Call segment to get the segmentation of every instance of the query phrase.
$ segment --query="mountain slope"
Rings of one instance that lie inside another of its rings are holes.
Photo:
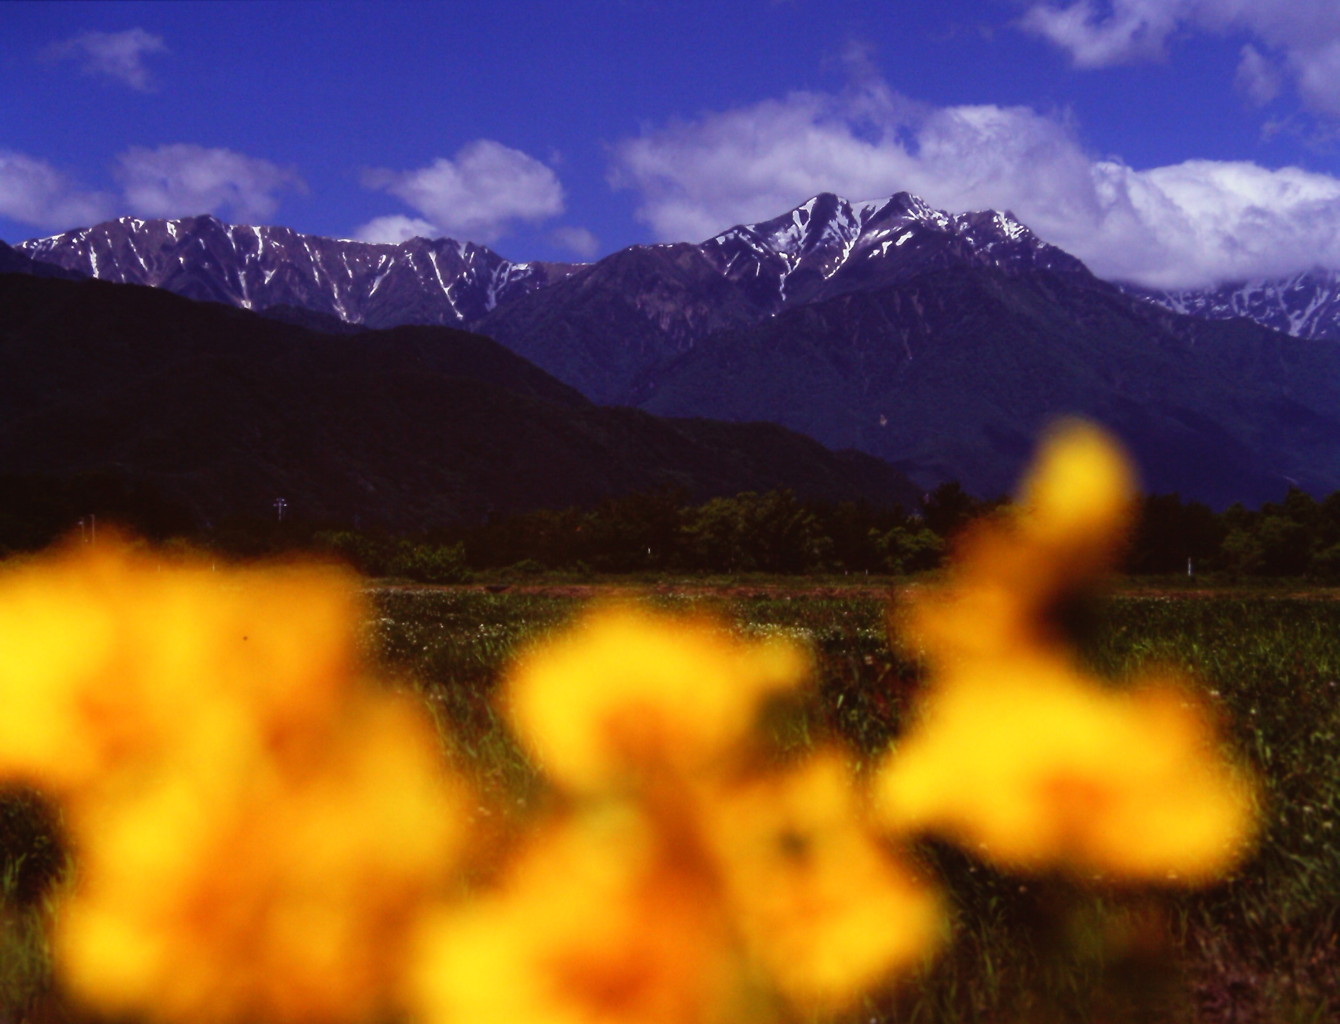
[[[1302,338],[1322,340],[1340,340],[1340,271],[1317,268],[1278,279],[1260,279],[1221,285],[1215,288],[1160,291],[1122,284],[1123,290],[1176,312],[1207,319],[1245,318],[1267,327]]]
[[[65,269],[54,264],[35,259],[23,252],[0,242],[0,273],[19,273],[42,277],[53,277],[71,280],[76,280],[86,276],[74,271]]]
[[[1340,347],[1290,338],[1233,316],[1241,313],[1321,338],[1340,314],[1338,280],[1319,273],[1284,289],[1263,285],[1206,296],[1134,296],[1093,277],[1080,261],[1045,243],[1006,212],[948,214],[901,192],[886,200],[857,203],[823,193],[778,218],[732,228],[704,242],[632,247],[585,266],[510,264],[487,250],[444,240],[381,247],[308,238],[282,229],[235,228],[204,217],[178,222],[123,222],[22,245],[22,252],[106,276],[150,280],[190,295],[268,309],[271,315],[312,328],[400,320],[468,323],[598,402],[639,406],[660,414],[778,422],[836,447],[852,447],[904,465],[924,485],[954,477],[979,494],[1003,490],[1017,473],[1038,430],[1057,414],[1076,413],[1101,418],[1126,436],[1146,468],[1148,486],[1214,502],[1273,499],[1291,481],[1318,492],[1340,488]]]
[[[372,327],[418,324],[464,325],[481,317],[497,303],[561,277],[570,269],[563,264],[511,263],[485,247],[443,239],[415,238],[399,244],[377,244],[304,235],[286,228],[229,225],[207,215],[173,220],[144,220],[128,217],[51,237],[23,242],[17,247],[24,255],[107,281],[155,286],[192,299],[220,302],[257,311],[273,306],[291,306]]]
[[[338,330],[336,321],[377,328],[411,323],[465,326],[486,333],[603,404],[634,404],[644,396],[660,367],[715,331],[760,323],[785,310],[837,295],[884,286],[929,270],[961,265],[1088,274],[1078,260],[1039,240],[1007,213],[944,214],[905,192],[884,200],[856,203],[824,192],[782,216],[752,225],[738,225],[704,242],[630,247],[591,265],[511,263],[484,247],[442,239],[380,245],[302,235],[286,228],[228,225],[208,216],[169,220],[123,219],[20,244],[20,253],[98,279],[160,287],[186,297],[229,304],[316,328]]]
[[[843,294],[881,288],[936,269],[963,266],[1013,273],[1047,268],[1056,274],[1090,276],[1079,260],[1043,242],[1009,215],[993,212],[947,215],[904,192],[882,201],[854,203],[826,192],[773,220],[735,227],[695,246],[683,243],[625,249],[541,289],[499,305],[473,326],[600,401],[639,404],[649,395],[662,368],[715,332],[764,323],[782,312]]]
[[[1047,270],[1017,273],[960,266],[934,270],[892,287],[846,294],[789,311],[763,324],[709,337],[666,369],[643,407],[660,414],[774,420],[836,446],[849,446],[881,456],[925,483],[953,477],[980,494],[1003,493],[1017,476],[1039,432],[1056,416],[1078,413],[1105,422],[1130,444],[1152,490],[1177,492],[1216,504],[1277,499],[1290,481],[1320,493],[1340,488],[1340,350],[1298,340],[1243,322],[1219,323],[1178,316],[1139,302],[1096,280]]]
[[[0,474],[14,481],[110,478],[126,482],[197,524],[231,515],[264,516],[278,496],[301,518],[414,528],[517,509],[591,502],[606,496],[672,483],[698,497],[783,486],[813,497],[908,500],[917,494],[898,473],[868,456],[837,454],[777,426],[665,422],[638,410],[601,408],[485,337],[440,327],[406,327],[341,336],[317,333],[218,305],[196,303],[150,288],[0,275],[0,406],[7,410],[0,438]]]

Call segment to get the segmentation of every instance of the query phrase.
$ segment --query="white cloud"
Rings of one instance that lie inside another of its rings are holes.
[[[1044,37],[1069,52],[1077,67],[1097,67],[1165,57],[1169,42],[1180,33],[1197,30],[1218,33],[1247,33],[1263,46],[1291,76],[1301,98],[1313,109],[1329,115],[1340,115],[1340,5],[1333,0],[1108,0],[1101,10],[1092,0],[1071,0],[1067,3],[1034,3],[1020,20],[1023,27]],[[1244,73],[1239,65],[1240,82]]]
[[[555,245],[572,252],[582,259],[589,259],[595,256],[599,249],[599,242],[597,238],[592,232],[585,228],[573,226],[563,226],[553,230],[550,234],[550,240]]]
[[[0,150],[0,215],[41,228],[64,229],[74,225],[89,224],[106,218],[113,207],[112,197],[106,194],[83,189],[48,163],[17,152]]]
[[[83,73],[107,78],[139,91],[149,91],[152,87],[151,77],[144,58],[150,54],[166,52],[167,48],[163,39],[140,28],[136,28],[118,32],[88,31],[43,49],[41,56],[50,61],[75,60]]]
[[[1070,53],[1076,65],[1082,67],[1098,67],[1164,57],[1168,36],[1197,4],[1197,0],[1115,0],[1105,17],[1099,14],[1091,0],[1075,0],[1067,6],[1036,4],[1029,9],[1021,20],[1023,27],[1047,38]]]
[[[1340,180],[1291,168],[1271,170],[1249,163],[1198,161],[1143,171],[1087,153],[1067,120],[1022,107],[974,106],[930,108],[894,96],[880,83],[864,83],[857,94],[802,93],[669,125],[620,142],[614,149],[610,182],[638,193],[637,214],[661,240],[701,240],[732,225],[776,216],[819,191],[833,191],[853,199],[879,198],[905,189],[946,210],[1009,209],[1045,239],[1082,258],[1098,275],[1169,287],[1287,272],[1320,263],[1340,267]]]
[[[296,173],[262,159],[250,157],[225,149],[186,144],[171,144],[152,149],[132,147],[117,158],[114,174],[123,189],[125,201],[136,214],[147,217],[174,217],[225,211],[230,218],[254,224],[272,216],[278,206],[277,193],[285,189],[305,187]]]
[[[440,228],[422,219],[398,215],[389,215],[376,218],[359,227],[354,233],[356,239],[363,242],[396,244],[418,237],[433,239],[441,237],[444,233]]]
[[[1254,46],[1247,44],[1242,47],[1239,64],[1235,76],[1235,86],[1257,106],[1265,106],[1279,95],[1283,88],[1282,76],[1278,68]]]
[[[427,222],[438,226],[454,238],[490,244],[507,233],[518,222],[539,222],[561,214],[564,209],[563,189],[551,168],[525,153],[491,140],[477,140],[462,147],[452,159],[439,158],[427,167],[404,172],[378,170],[367,172],[363,181],[369,188],[383,189],[406,203]]]

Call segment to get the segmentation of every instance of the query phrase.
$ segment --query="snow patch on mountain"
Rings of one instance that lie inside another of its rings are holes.
[[[258,311],[273,306],[293,306],[335,316],[345,321],[375,327],[412,323],[459,325],[473,321],[513,295],[526,293],[570,272],[574,265],[512,263],[483,246],[446,239],[414,238],[398,244],[378,244],[303,235],[288,228],[226,224],[209,215],[169,220],[126,218],[20,244],[17,249],[28,256],[108,281],[160,287],[191,298],[222,302]]]
[[[126,218],[19,244],[17,250],[30,257],[108,281],[160,287],[194,299],[222,302],[261,312],[273,306],[301,308],[374,328],[410,323],[470,326],[515,298],[527,295],[592,265],[512,262],[475,243],[416,237],[393,245],[307,236],[285,227],[229,225],[209,215],[168,220]],[[824,192],[771,220],[734,227],[702,243],[633,247],[671,262],[651,268],[652,277],[676,277],[675,260],[704,259],[723,285],[760,320],[786,309],[852,291],[887,286],[924,272],[955,266],[989,266],[1010,273],[1041,269],[1087,273],[1078,260],[1043,242],[1010,214],[992,211],[949,214],[904,191],[885,199],[855,202]],[[685,324],[671,332],[689,337],[700,332],[687,321],[715,322],[692,311],[706,302],[725,301],[723,293],[709,289],[701,295],[683,295]],[[657,321],[676,320],[665,299],[657,298]]]
[[[1212,288],[1159,291],[1126,284],[1119,285],[1129,294],[1159,304],[1174,312],[1206,319],[1224,320],[1244,317],[1270,328],[1304,339],[1340,340],[1340,271],[1315,268],[1278,279],[1261,279],[1223,284]]]

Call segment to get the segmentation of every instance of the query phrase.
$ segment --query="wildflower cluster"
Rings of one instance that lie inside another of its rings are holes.
[[[59,914],[54,942],[61,975],[75,993],[107,1012],[170,1020],[364,1020],[384,1010],[406,953],[404,937],[412,916],[444,886],[451,855],[463,841],[462,795],[442,765],[436,734],[419,706],[359,679],[353,629],[359,610],[352,582],[332,570],[307,568],[215,573],[205,564],[170,565],[113,543],[66,551],[8,569],[0,577],[0,774],[33,784],[59,799],[68,838],[78,858],[77,882]]]
[[[1127,463],[1109,439],[1090,425],[1072,424],[1056,432],[1046,446],[1009,517],[981,521],[968,533],[949,580],[913,600],[897,628],[922,652],[930,667],[929,691],[916,720],[889,756],[878,783],[882,818],[897,831],[929,831],[951,838],[1007,870],[1065,870],[1084,877],[1202,883],[1226,872],[1244,853],[1255,819],[1251,785],[1217,750],[1210,712],[1185,682],[1168,673],[1150,672],[1116,690],[1084,672],[1061,627],[1064,608],[1111,567],[1127,529],[1134,494]]]
[[[744,1012],[774,991],[807,1008],[838,1008],[871,984],[919,962],[939,936],[937,899],[907,864],[886,854],[865,821],[844,762],[828,752],[786,769],[759,768],[749,756],[751,727],[764,698],[803,683],[809,664],[800,649],[784,641],[740,641],[715,623],[616,607],[595,611],[568,632],[532,650],[514,666],[505,682],[504,700],[520,738],[561,795],[561,808],[541,826],[496,887],[464,915],[447,915],[426,939],[421,1006],[433,1021],[705,1022]]]
[[[929,664],[928,696],[867,787],[837,746],[789,760],[761,756],[756,725],[771,701],[796,693],[812,673],[806,652],[788,639],[743,639],[715,622],[621,605],[599,608],[524,653],[502,680],[501,707],[553,793],[542,814],[511,844],[488,843],[472,825],[475,801],[452,773],[422,706],[365,676],[353,643],[360,609],[353,581],[325,568],[214,571],[192,562],[166,566],[121,544],[74,548],[0,571],[0,775],[39,786],[59,801],[78,867],[53,937],[60,973],[72,990],[105,1013],[175,1021],[357,1022],[406,1012],[425,1024],[699,1024],[841,1010],[874,986],[916,970],[947,937],[940,899],[908,842],[934,833],[1013,871],[1061,870],[1110,879],[1208,881],[1241,857],[1252,830],[1252,789],[1219,752],[1207,713],[1182,682],[1150,677],[1119,691],[1086,676],[1058,624],[1057,608],[1111,565],[1125,528],[1132,487],[1121,454],[1095,429],[1072,425],[1049,442],[1013,516],[978,527],[949,578],[918,596],[897,625]]]

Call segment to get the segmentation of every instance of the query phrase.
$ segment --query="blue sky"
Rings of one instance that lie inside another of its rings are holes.
[[[638,0],[209,3],[9,2],[0,9],[0,238],[13,242],[123,215],[176,216],[207,212],[238,222],[284,224],[309,233],[390,241],[415,233],[478,240],[512,259],[592,259],[636,242],[702,239],[730,225],[780,214],[821,189],[864,200],[909,189],[944,209],[1005,208],[1106,276],[1177,286],[1340,264],[1340,4],[1330,0]]]

